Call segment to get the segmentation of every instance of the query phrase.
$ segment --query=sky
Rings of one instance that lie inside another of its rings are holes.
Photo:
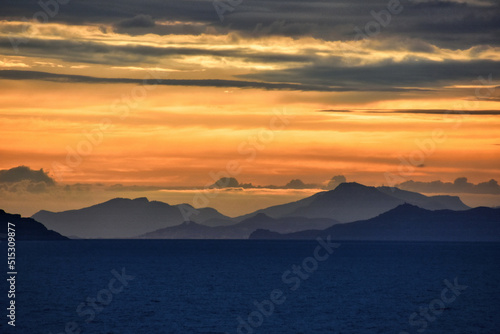
[[[42,209],[58,210],[81,207],[114,197],[147,197],[176,203],[187,202],[196,206],[214,206],[222,212],[235,215],[270,205],[298,199],[327,188],[331,178],[338,176],[368,185],[402,185],[405,189],[430,193],[464,193],[472,205],[500,205],[498,183],[500,172],[500,3],[486,0],[291,1],[255,0],[175,1],[17,0],[0,3],[0,176],[0,207],[28,215]],[[234,177],[242,184],[253,185],[198,201],[193,188],[204,189],[221,177]],[[288,185],[290,180],[299,180],[307,186]]]

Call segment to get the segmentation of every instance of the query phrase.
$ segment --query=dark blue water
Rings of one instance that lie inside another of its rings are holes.
[[[121,241],[22,242],[17,244],[18,270],[16,293],[16,329],[7,325],[6,310],[0,329],[1,333],[266,333],[500,333],[500,243],[343,243],[330,254],[323,248],[317,249],[318,262],[314,257],[318,243],[314,241],[188,241],[175,240],[140,241]],[[445,279],[453,286],[456,277],[459,287],[454,293],[446,288]],[[7,286],[2,285],[2,302],[5,307]],[[294,274],[293,266],[303,264],[307,267]]]

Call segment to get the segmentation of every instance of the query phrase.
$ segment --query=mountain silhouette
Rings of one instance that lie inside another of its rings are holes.
[[[7,213],[3,210],[0,210],[0,225],[4,234],[0,235],[0,240],[6,240],[8,236],[7,234],[8,230],[8,223],[14,224],[14,226],[9,226],[14,228],[15,232],[15,241],[24,240],[69,240],[68,238],[54,231],[48,229],[41,223],[31,218],[24,218],[17,214],[11,214]]]
[[[117,198],[83,209],[59,212],[39,211],[32,217],[46,226],[65,235],[70,235],[82,238],[129,238],[161,228],[178,225],[187,220],[183,212],[190,212],[195,209],[188,204],[180,205],[171,205],[157,201],[150,201],[146,198],[129,199],[121,198]],[[198,214],[187,216],[192,220],[199,223],[204,222],[209,225],[226,224],[233,224],[232,219],[211,208],[197,209]]]
[[[301,200],[260,210],[235,218],[228,217],[211,208],[197,209],[197,214],[188,215],[196,209],[188,204],[172,205],[157,201],[150,201],[146,198],[129,199],[117,198],[83,209],[58,212],[40,211],[32,217],[59,233],[80,238],[177,238],[202,238],[205,233],[205,238],[246,238],[257,229],[265,229],[280,233],[288,233],[313,229],[323,229],[336,224],[369,219],[395,208],[402,204],[407,203],[431,210],[440,210],[444,209],[461,210],[469,209],[457,196],[428,196],[395,188],[365,186],[355,182],[339,184],[334,190],[321,192]],[[183,224],[186,220],[196,224]]]
[[[448,209],[457,211],[471,209],[462,202],[458,196],[442,195],[426,196],[419,193],[404,190],[394,187],[383,187],[377,187],[377,191],[378,190],[384,193],[400,199],[404,201],[428,210],[437,210]]]
[[[255,230],[264,228],[281,233],[290,233],[312,228],[321,229],[334,225],[337,221],[329,219],[310,219],[299,217],[288,217],[275,219],[261,213],[235,224],[227,226],[210,227],[192,222],[186,222],[176,226],[168,227],[138,236],[141,239],[247,239]]]
[[[325,237],[329,235],[332,239],[338,240],[411,241],[500,241],[500,209],[482,207],[462,211],[442,210],[431,211],[409,204],[403,204],[374,218],[348,223],[335,225],[323,230],[310,230],[287,234],[281,234],[271,231],[260,229],[251,234],[250,239],[314,239],[320,236]]]
[[[334,219],[340,222],[349,222],[358,220],[371,218],[405,203],[416,205],[425,209],[434,210],[446,209],[455,210],[463,210],[470,209],[457,196],[427,196],[413,192],[401,190],[397,188],[381,187],[377,188],[363,185],[355,182],[350,183],[342,183],[333,190],[324,192],[317,193],[310,197],[295,202],[271,207],[257,211],[253,213],[236,218],[238,220],[242,220],[259,213],[263,213],[274,218],[286,217],[327,218]]]

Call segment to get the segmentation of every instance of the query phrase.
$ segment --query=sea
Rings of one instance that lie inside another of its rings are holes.
[[[10,325],[7,293],[11,286],[5,279],[0,292],[3,312],[0,333],[52,334],[69,333],[130,334],[151,333],[209,333],[214,334],[237,333],[303,334],[308,333],[465,333],[500,333],[500,243],[378,242],[338,242],[323,239],[306,241],[220,240],[82,240],[60,241],[20,241],[16,243],[15,326]],[[6,245],[3,241],[1,248],[6,255]],[[9,278],[5,264],[4,277]]]

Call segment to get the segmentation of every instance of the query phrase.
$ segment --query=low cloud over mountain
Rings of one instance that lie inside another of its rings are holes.
[[[25,180],[33,182],[42,182],[48,185],[54,185],[55,181],[42,169],[37,171],[25,166],[20,166],[5,170],[0,170],[0,183],[11,183],[25,181]]]
[[[15,193],[19,192],[40,193],[48,192],[48,188],[55,186],[55,182],[43,169],[37,170],[32,170],[31,168],[24,166],[20,166],[5,170],[0,170],[0,192],[4,192]]]
[[[342,183],[346,182],[346,177],[342,175],[337,175],[339,176],[335,176],[330,180],[323,183],[325,184],[310,183],[306,183],[300,179],[293,179],[284,185],[266,185],[262,186],[258,185],[254,185],[251,183],[240,183],[236,178],[232,177],[225,177],[221,178],[208,188],[218,188],[220,189],[225,188],[264,189],[317,189],[332,190]]]
[[[342,183],[347,182],[347,180],[345,176],[343,175],[337,175],[339,176],[334,176],[328,183],[326,187],[327,190],[332,190]]]
[[[421,182],[410,180],[397,185],[397,187],[405,190],[428,193],[463,193],[486,194],[500,194],[500,186],[496,180],[492,179],[487,182],[482,182],[475,184],[469,182],[465,176],[457,179],[453,182],[443,182],[439,180],[428,182]]]

